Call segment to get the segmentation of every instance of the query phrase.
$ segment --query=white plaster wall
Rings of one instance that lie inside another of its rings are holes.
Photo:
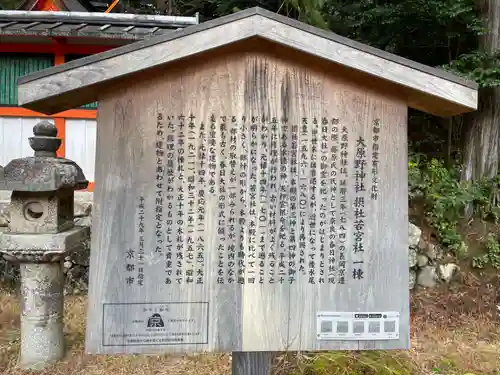
[[[0,117],[0,165],[4,166],[13,159],[32,156],[34,152],[29,145],[28,138],[33,136],[33,128],[42,118],[3,117]],[[47,119],[50,121],[53,123],[53,119]]]
[[[66,129],[65,154],[67,158],[76,162],[82,169],[87,180],[94,183],[95,165],[96,139],[96,120],[76,119],[66,119]]]

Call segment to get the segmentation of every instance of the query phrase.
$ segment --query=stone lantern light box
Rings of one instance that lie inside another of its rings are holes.
[[[409,349],[407,158],[407,107],[442,116],[451,116],[477,110],[477,86],[470,82],[255,7],[221,18],[32,74],[19,80],[19,104],[48,115],[98,100],[96,168],[86,347],[89,353],[134,353],[398,349]]]

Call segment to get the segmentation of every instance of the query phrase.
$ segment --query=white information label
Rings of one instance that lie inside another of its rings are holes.
[[[392,340],[399,339],[399,312],[319,312],[317,315],[317,336],[318,340]]]

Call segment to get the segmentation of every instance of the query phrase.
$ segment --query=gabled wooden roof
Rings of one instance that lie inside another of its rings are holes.
[[[98,94],[111,81],[207,51],[252,38],[261,38],[342,66],[391,83],[401,88],[409,106],[434,114],[448,116],[477,110],[478,95],[476,84],[441,70],[422,65],[334,34],[259,8],[251,8],[237,13],[168,34],[125,46],[22,77],[19,81],[19,104],[27,108],[50,114],[98,100]]]

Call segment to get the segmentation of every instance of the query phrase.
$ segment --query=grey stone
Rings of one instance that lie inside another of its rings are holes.
[[[442,258],[443,254],[443,253],[439,246],[433,244],[427,241],[425,247],[422,252],[432,261],[438,260]]]
[[[417,263],[417,252],[415,248],[409,248],[408,255],[408,262],[409,268],[413,268]]]
[[[75,199],[76,201],[87,202],[91,204],[92,204],[93,200],[93,192],[83,191],[75,191]]]
[[[91,222],[92,218],[89,216],[85,216],[83,217],[79,217],[75,218],[75,225],[79,226],[90,227],[91,227]]]
[[[89,237],[91,230],[87,227],[76,227],[68,231],[54,234],[53,233],[41,234],[23,234],[3,233],[0,237],[0,252],[3,253],[5,258],[11,261],[55,261],[64,259],[68,252],[81,250],[85,239]]]
[[[35,193],[31,192],[21,192],[17,191],[13,192],[10,207],[10,222],[9,227],[11,232],[20,233],[55,233],[64,231],[70,229],[74,226],[73,215],[73,210],[74,198],[72,190],[67,189],[63,191]]]
[[[65,347],[63,333],[63,287],[64,277],[60,263],[45,263],[31,264],[23,263],[21,267],[21,292],[22,300],[21,329],[21,355],[20,364],[23,369],[41,370],[64,357]]]
[[[409,277],[409,288],[410,290],[414,289],[416,282],[416,271],[412,270],[410,270]]]
[[[93,200],[93,192],[76,191],[74,195],[74,214],[75,218],[74,223],[79,226],[91,226],[91,219]],[[10,220],[10,199],[12,192],[8,190],[0,190],[0,227],[7,226]]]
[[[12,192],[9,190],[0,190],[0,201],[10,202],[11,194]]]
[[[423,252],[424,251],[426,250],[427,242],[424,238],[421,237],[417,246],[418,246],[418,249]]]
[[[420,240],[421,234],[421,229],[411,223],[409,223],[409,229],[408,233],[409,237],[409,246],[412,247],[416,247],[418,244]]]
[[[82,217],[89,216],[91,215],[92,207],[92,202],[91,202],[75,199],[74,206],[74,216],[77,217]]]
[[[425,287],[432,288],[436,286],[438,280],[438,276],[435,268],[431,266],[424,266],[419,272],[417,278],[417,284],[423,287]]]
[[[61,144],[61,139],[57,138],[57,128],[47,120],[42,120],[33,127],[34,136],[28,139],[35,156],[12,160],[3,169],[0,165],[0,189],[11,189],[7,221],[3,204],[0,215],[8,224],[7,230],[0,237],[0,253],[5,260],[20,264],[21,296],[21,368],[31,370],[42,370],[64,357],[65,351],[63,332],[63,303],[65,287],[66,273],[74,269],[72,260],[64,260],[70,253],[84,248],[90,235],[90,227],[75,227],[74,219],[75,205],[74,190],[86,188],[88,183],[80,167],[73,161],[57,157],[56,152]],[[84,214],[90,214],[90,205],[82,205],[79,209]]]
[[[92,203],[93,199],[93,192],[83,191],[79,190],[74,192],[75,200],[76,201],[87,202]],[[0,190],[0,201],[10,202],[12,191],[10,190]]]
[[[25,157],[27,158],[15,159],[5,166],[3,172],[3,176],[0,176],[0,189],[30,192],[34,192],[55,191],[64,188],[72,188],[83,189],[87,188],[88,183],[80,167],[75,163],[69,160],[52,157]],[[66,162],[62,162],[59,160],[66,160]]]
[[[88,267],[89,265],[90,254],[90,250],[86,241],[85,240],[83,244],[82,242],[82,250],[81,250],[74,252],[70,255],[70,259],[72,263],[80,266]]]
[[[0,226],[6,226],[9,224],[10,220],[10,201],[0,201]]]
[[[0,167],[0,189],[21,192],[52,192],[64,189],[68,189],[75,190],[87,188],[88,183],[82,170],[75,162],[64,158],[58,158],[55,154],[61,143],[61,139],[57,138],[57,129],[55,125],[46,120],[43,120],[34,126],[33,130],[34,136],[28,138],[30,146],[34,151],[35,156],[15,159],[11,161],[4,167]]]
[[[421,254],[417,256],[417,266],[421,268],[428,264],[429,259],[428,258],[426,255],[423,255]]]
[[[439,273],[440,279],[447,283],[449,283],[452,279],[455,274],[459,269],[459,266],[453,263],[447,263],[449,264],[440,265],[439,268]]]

